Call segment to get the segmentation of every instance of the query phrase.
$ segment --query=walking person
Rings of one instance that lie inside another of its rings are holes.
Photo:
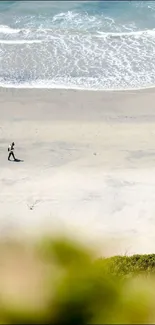
[[[14,148],[15,144],[13,141],[12,144],[11,143],[8,148],[9,156],[8,154],[8,159],[9,161],[11,156],[12,156],[15,162],[16,159],[14,153]]]

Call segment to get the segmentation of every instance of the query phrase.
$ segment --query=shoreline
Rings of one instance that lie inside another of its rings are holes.
[[[61,90],[68,91],[72,91],[91,92],[111,92],[115,93],[128,92],[143,92],[151,90],[155,90],[155,85],[153,86],[144,87],[140,88],[134,88],[122,89],[124,88],[116,89],[112,89],[114,88],[108,89],[94,89],[90,88],[66,87],[61,86],[55,87],[45,87],[41,86],[36,87],[30,86],[12,86],[14,85],[8,86],[1,86],[0,84],[0,89],[16,90],[38,90],[57,91],[63,91]]]
[[[92,92],[72,90],[20,89],[1,88],[0,105],[0,156],[1,160],[0,181],[0,207],[1,211],[0,224],[0,233],[11,236],[15,233],[22,236],[34,236],[46,232],[62,231],[89,241],[102,242],[107,238],[113,238],[112,248],[113,254],[128,251],[129,254],[154,252],[155,225],[154,215],[155,211],[154,195],[155,179],[155,90],[132,92]],[[16,157],[24,161],[20,163],[12,163],[7,161],[7,146],[11,141],[15,141]],[[122,242],[121,249],[118,237]]]

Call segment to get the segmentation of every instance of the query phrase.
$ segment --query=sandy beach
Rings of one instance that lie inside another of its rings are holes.
[[[112,238],[113,253],[147,253],[155,251],[154,243],[155,235],[155,91],[150,89],[142,91],[114,92],[81,91],[75,90],[7,89],[0,89],[0,159],[1,163],[0,176],[0,230],[2,235],[11,235],[16,234],[33,236],[44,232],[51,233],[57,231],[70,232],[73,237],[78,236],[92,240],[98,240],[102,241],[106,238]],[[15,142],[15,155],[21,162],[9,162],[7,148],[11,141]],[[118,238],[122,239],[123,245],[115,245]]]

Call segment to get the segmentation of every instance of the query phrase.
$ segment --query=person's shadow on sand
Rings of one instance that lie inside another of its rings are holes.
[[[14,160],[9,160],[12,162],[24,162],[24,160],[18,159],[17,158]]]

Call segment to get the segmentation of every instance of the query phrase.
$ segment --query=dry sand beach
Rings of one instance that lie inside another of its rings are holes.
[[[57,230],[66,232],[71,231],[72,235],[84,238],[103,240],[107,237],[113,238],[113,245],[118,238],[123,238],[123,246],[116,245],[115,252],[124,253],[143,253],[154,252],[155,226],[155,94],[154,90],[120,92],[97,92],[69,90],[62,90],[0,89],[0,159],[1,163],[0,176],[0,207],[1,215],[0,226],[1,234],[12,234],[19,232],[22,236],[38,234],[44,231],[51,232]],[[24,162],[8,162],[7,157],[7,148],[11,141],[15,141],[15,155]]]

